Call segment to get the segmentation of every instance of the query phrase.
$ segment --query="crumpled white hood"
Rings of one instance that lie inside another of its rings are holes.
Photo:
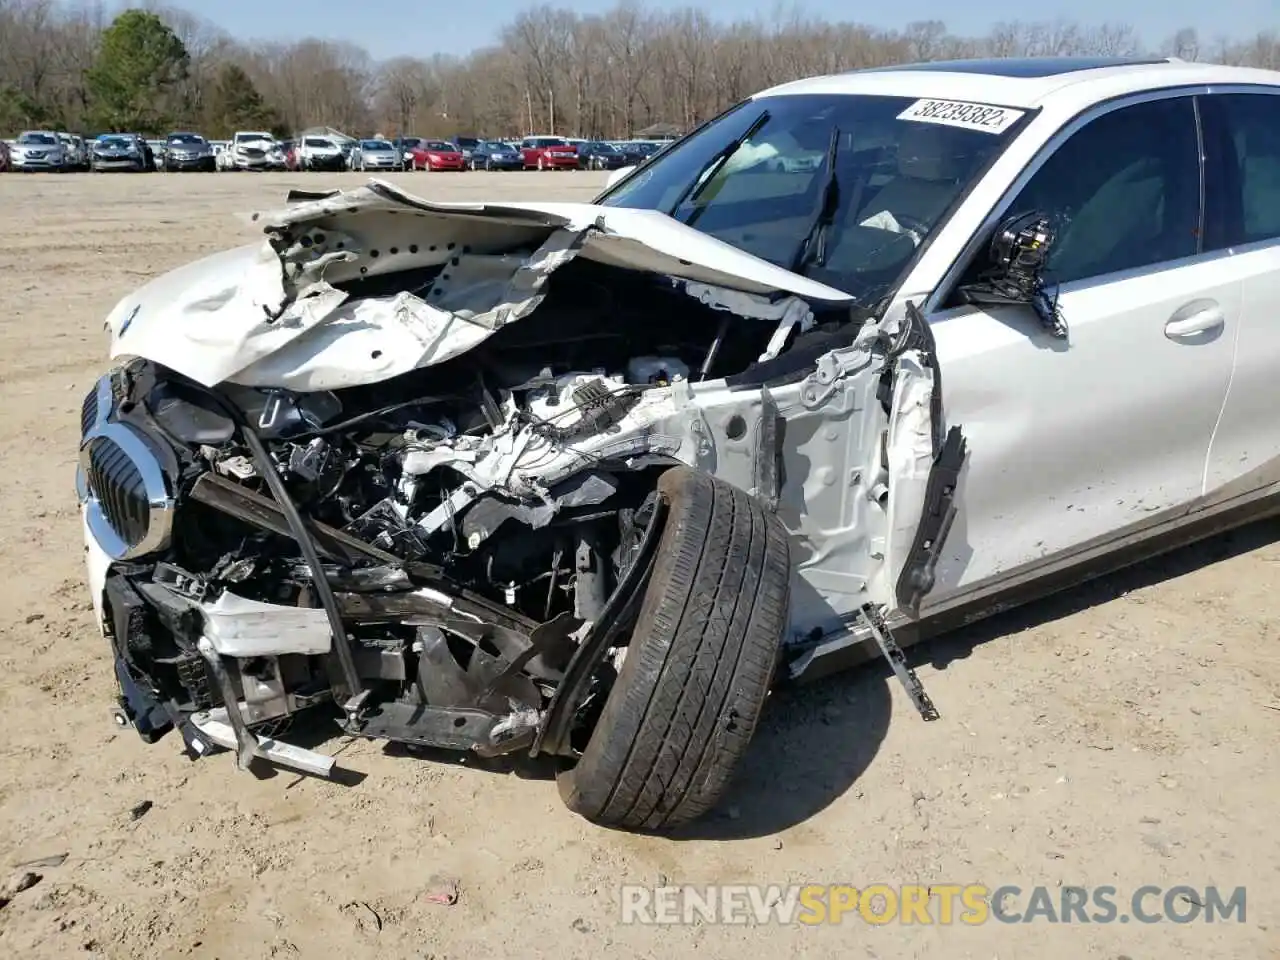
[[[763,298],[781,293],[821,303],[850,303],[851,296],[776,266],[690,228],[657,211],[606,207],[584,203],[436,203],[411,196],[384,182],[375,180],[355,190],[305,196],[276,213],[254,216],[269,238],[264,242],[225,251],[165,274],[122,299],[108,315],[112,357],[142,356],[209,386],[224,382],[307,391],[374,383],[443,361],[472,348],[506,324],[528,315],[541,303],[546,277],[575,257],[690,281],[691,296],[711,285],[747,293],[767,317],[777,309]],[[378,296],[351,298],[332,284],[442,265],[443,269],[431,283]]]

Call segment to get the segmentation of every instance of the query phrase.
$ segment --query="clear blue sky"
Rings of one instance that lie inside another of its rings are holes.
[[[168,0],[169,4],[194,11],[243,39],[290,40],[306,35],[357,42],[378,59],[404,54],[429,55],[436,52],[463,53],[494,41],[499,30],[519,12],[537,4],[526,0],[354,0]],[[795,5],[811,15],[834,20],[852,20],[885,27],[900,27],[914,20],[941,19],[957,34],[981,34],[996,20],[1050,20],[1061,17],[1085,23],[1128,22],[1138,28],[1146,42],[1154,46],[1181,26],[1196,27],[1205,41],[1221,34],[1237,37],[1280,26],[1280,0],[1045,0],[1016,7],[994,2],[961,4],[944,0],[898,0],[885,4],[858,4],[843,0],[808,0]],[[794,6],[774,0],[648,0],[649,9],[700,7],[718,21],[769,15],[776,9]],[[585,13],[603,12],[615,6],[614,0],[563,0],[552,5]]]

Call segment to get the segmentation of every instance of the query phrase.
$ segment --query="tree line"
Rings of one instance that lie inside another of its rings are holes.
[[[1265,29],[1248,38],[1201,38],[1193,29],[1180,30],[1155,50],[1146,50],[1135,28],[1123,23],[1085,25],[1070,21],[997,23],[985,36],[956,36],[940,21],[915,22],[900,30],[814,18],[799,10],[771,17],[720,24],[695,7],[662,12],[625,0],[603,15],[586,15],[549,5],[531,7],[500,30],[493,45],[460,55],[395,58],[379,62],[355,44],[315,38],[269,43],[234,37],[200,16],[150,1],[110,16],[101,0],[0,0],[0,132],[39,126],[86,132],[125,130],[154,135],[185,127],[219,138],[238,128],[270,128],[283,135],[321,124],[357,135],[403,131],[420,135],[557,133],[593,137],[629,136],[656,123],[686,130],[757,90],[795,78],[905,62],[971,57],[1168,54],[1190,59],[1280,69],[1280,33]]]

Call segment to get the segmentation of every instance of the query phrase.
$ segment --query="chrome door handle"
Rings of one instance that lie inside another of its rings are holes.
[[[1187,304],[1174,313],[1164,328],[1165,336],[1171,339],[1177,339],[1218,329],[1225,325],[1225,318],[1221,306],[1214,300],[1197,300]]]

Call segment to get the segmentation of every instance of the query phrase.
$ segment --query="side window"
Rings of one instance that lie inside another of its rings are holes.
[[[1049,258],[1047,279],[1061,284],[1192,256],[1199,250],[1200,216],[1200,162],[1194,103],[1191,97],[1178,97],[1124,107],[1100,116],[1077,131],[1043,163],[1008,209],[1010,215],[1039,209],[1054,219],[1057,237]]]
[[[1280,238],[1280,95],[1257,94],[1217,94],[1211,98],[1224,126],[1219,140],[1226,180],[1224,200],[1228,213],[1223,222],[1223,246],[1229,246]]]

